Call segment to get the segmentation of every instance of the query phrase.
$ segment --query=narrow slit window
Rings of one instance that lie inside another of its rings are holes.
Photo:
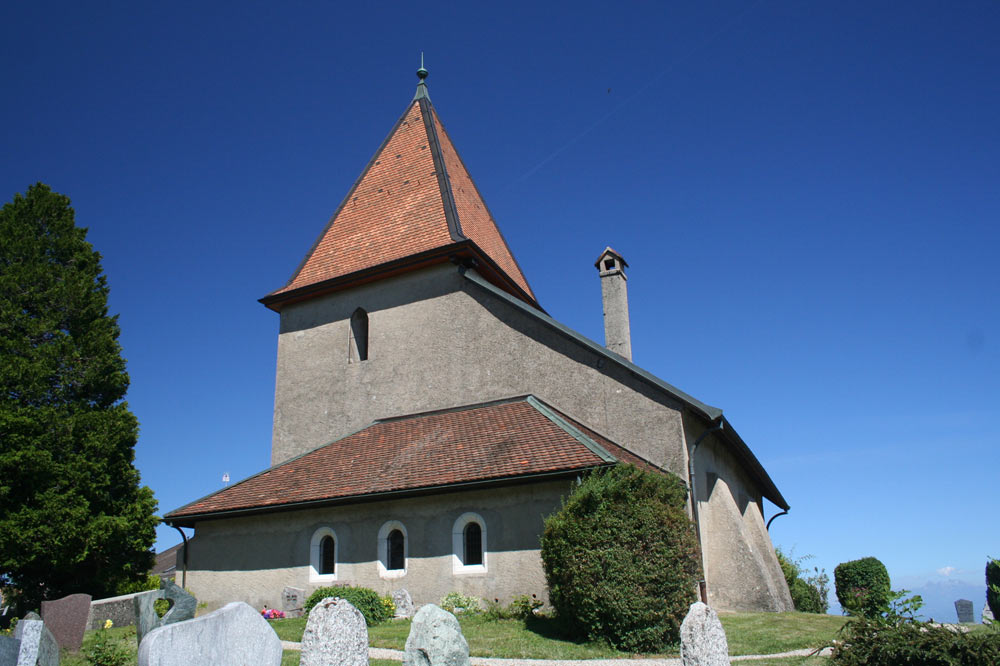
[[[464,529],[464,566],[483,565],[482,550],[482,531],[480,525],[475,522],[469,522]]]
[[[369,319],[367,313],[362,308],[358,308],[353,314],[351,318],[351,361],[364,361],[368,359],[369,325]]]
[[[334,574],[336,565],[335,544],[333,537],[329,536],[324,536],[320,543],[320,575]]]
[[[404,534],[398,529],[393,529],[387,537],[387,570],[403,570],[405,567],[404,542]]]

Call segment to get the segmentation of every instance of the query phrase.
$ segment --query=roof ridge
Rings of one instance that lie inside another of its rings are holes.
[[[536,409],[544,416],[554,423],[600,458],[606,462],[619,462],[619,460],[598,443],[577,428],[563,417],[557,410],[531,395],[525,401]]]
[[[496,406],[518,402],[525,402],[527,399],[535,397],[531,394],[523,394],[514,396],[487,401],[425,411],[408,414],[398,415],[376,419],[369,425],[402,421],[410,419],[435,415],[459,412],[475,409]]]
[[[428,96],[423,96],[414,99],[419,105],[423,122],[437,177],[439,191],[444,209],[445,216],[453,241],[468,240],[462,230],[451,183],[432,115],[433,107]]]

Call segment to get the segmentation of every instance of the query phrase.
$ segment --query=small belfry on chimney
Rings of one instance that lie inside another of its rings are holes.
[[[604,251],[595,263],[601,279],[605,337],[605,347],[630,361],[632,360],[627,290],[627,277],[623,269],[628,266],[623,257],[609,246]]]

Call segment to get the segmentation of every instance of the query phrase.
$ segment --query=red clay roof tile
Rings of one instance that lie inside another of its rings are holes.
[[[479,250],[499,267],[504,276],[526,294],[534,306],[534,295],[446,132],[428,98],[424,96],[413,100],[339,208],[288,283],[262,300],[270,304],[278,296],[459,242],[471,240]]]
[[[618,460],[648,467],[647,462],[530,396],[507,402],[491,403],[378,421],[358,432],[290,460],[169,513],[167,521],[242,510],[271,510],[294,504],[363,497],[369,495],[531,475],[588,469]],[[560,420],[569,425],[586,443],[566,430]],[[612,458],[598,453],[602,447]]]

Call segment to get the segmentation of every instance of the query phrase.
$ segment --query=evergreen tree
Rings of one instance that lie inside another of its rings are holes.
[[[100,256],[86,240],[86,229],[76,227],[69,199],[39,182],[0,209],[0,580],[22,611],[38,607],[39,601],[82,591],[97,597],[114,595],[119,585],[145,577],[152,564],[157,504],[150,489],[142,485],[133,463],[139,423],[123,401],[129,382],[121,352],[117,317],[107,315],[108,286],[100,265]]]

